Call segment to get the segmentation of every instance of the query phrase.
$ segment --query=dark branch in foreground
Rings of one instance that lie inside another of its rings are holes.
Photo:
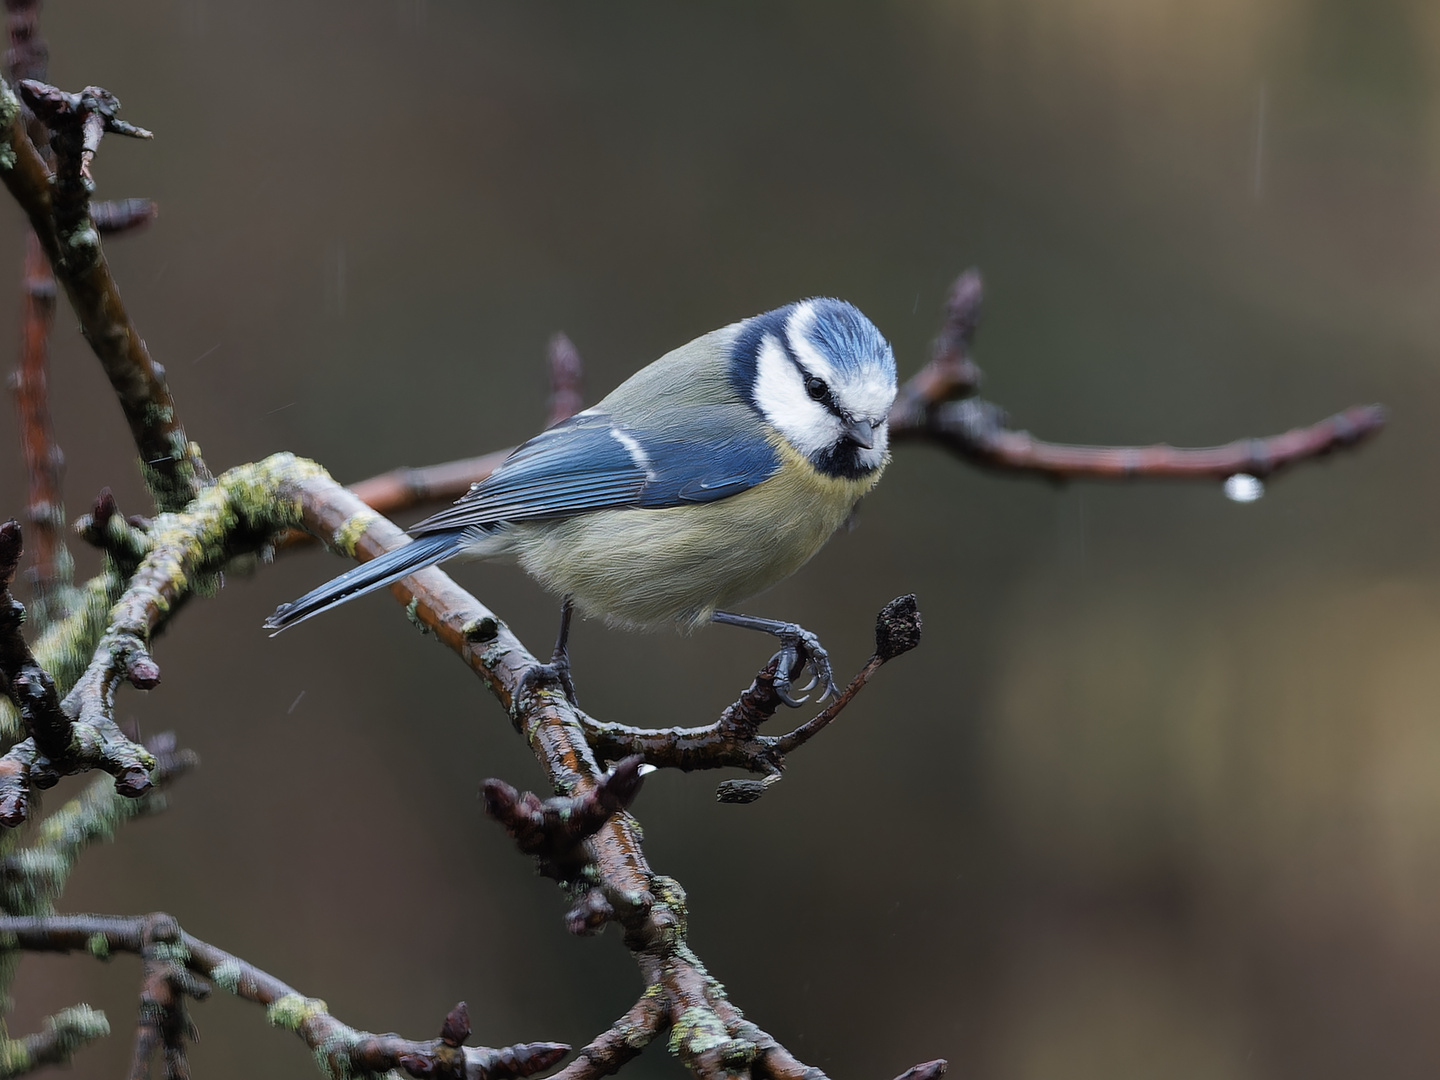
[[[193,593],[214,589],[215,574],[235,555],[257,550],[284,520],[285,506],[275,506],[276,493],[285,478],[320,472],[284,454],[264,461],[230,470],[192,502],[182,514],[163,515],[150,525],[147,552],[112,609],[89,664],[59,706],[71,725],[69,738],[58,756],[47,752],[33,736],[14,746],[0,761],[0,823],[13,825],[26,818],[31,789],[51,786],[63,776],[98,768],[115,775],[117,791],[134,798],[150,788],[151,755],[121,732],[114,719],[115,698],[122,682],[145,691],[159,685],[161,673],[149,650],[150,639]]]
[[[983,303],[983,287],[977,270],[967,270],[955,283],[947,300],[945,320],[931,361],[902,387],[890,415],[891,435],[896,442],[929,440],[976,464],[990,468],[1041,475],[1057,480],[1080,478],[1104,479],[1157,478],[1221,480],[1240,474],[1263,478],[1295,464],[1357,445],[1385,425],[1387,412],[1380,405],[1356,406],[1316,424],[1274,436],[1246,439],[1211,448],[1077,446],[1045,442],[1012,427],[1002,408],[981,399],[967,400],[980,385],[981,372],[969,354]]]
[[[72,739],[72,722],[61,709],[55,681],[35,659],[21,632],[26,615],[24,606],[9,593],[23,551],[21,527],[17,521],[11,520],[0,524],[0,690],[17,708],[34,749],[48,757],[59,760],[69,753]],[[13,810],[0,794],[0,823],[15,824],[9,818]],[[5,771],[10,762],[0,758],[0,788],[8,777]]]
[[[461,1003],[446,1019],[441,1038],[425,1041],[408,1040],[393,1034],[374,1034],[353,1029],[333,1017],[323,1001],[306,997],[282,981],[239,958],[183,932],[172,917],[159,913],[146,916],[77,915],[38,917],[0,917],[0,934],[6,947],[23,951],[52,952],[86,951],[102,959],[116,953],[130,953],[146,957],[145,995],[152,993],[152,980],[175,981],[175,990],[153,988],[171,1014],[142,1015],[142,1034],[137,1043],[137,1063],[143,1042],[147,1054],[162,1045],[169,1059],[171,1045],[163,1031],[157,1039],[143,1034],[145,1026],[188,1027],[188,1022],[174,1017],[176,991],[199,998],[209,991],[201,978],[240,998],[266,1006],[269,1022],[294,1032],[312,1049],[332,1076],[382,1073],[399,1068],[414,1077],[450,1080],[504,1080],[532,1075],[556,1064],[570,1048],[559,1043],[532,1043],[496,1049],[459,1045],[468,1034],[469,1024]]]
[[[161,366],[151,359],[147,347],[130,319],[104,256],[98,231],[89,211],[89,162],[101,131],[139,132],[115,118],[113,97],[101,93],[68,95],[56,105],[56,121],[61,121],[54,195],[51,172],[27,134],[23,111],[8,84],[0,84],[0,157],[8,167],[0,170],[0,178],[28,217],[79,320],[83,334],[101,362],[122,407],[141,458],[144,476],[161,510],[179,510],[212,480],[196,445],[187,439]],[[46,108],[53,89],[37,83],[31,95]]]

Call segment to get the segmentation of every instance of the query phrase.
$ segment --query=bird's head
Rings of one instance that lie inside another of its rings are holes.
[[[878,330],[857,308],[841,300],[823,298],[800,301],[742,322],[732,355],[732,379],[747,401],[800,453],[825,475],[856,479],[883,467],[888,449],[888,415],[896,395],[896,369],[892,348]]]

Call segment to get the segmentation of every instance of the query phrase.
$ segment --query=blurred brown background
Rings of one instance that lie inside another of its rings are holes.
[[[926,643],[885,674],[756,806],[716,806],[715,775],[654,775],[637,803],[654,865],[690,890],[694,945],[752,1018],[836,1078],[884,1077],[932,1055],[983,1079],[1432,1077],[1440,1067],[1440,519],[1434,495],[1440,397],[1440,8],[1426,0],[991,0],[893,4],[294,0],[89,0],[46,7],[54,83],[110,87],[155,142],[106,141],[96,169],[102,197],[154,196],[161,220],[109,248],[125,297],[214,468],[287,449],[316,457],[344,481],[516,443],[543,420],[545,338],[563,327],[586,356],[592,401],[639,365],[701,332],[803,295],[838,294],[860,305],[894,341],[904,375],[924,361],[946,284],[970,263],[985,272],[990,298],[977,349],[990,396],[1038,435],[1076,441],[1206,444],[1286,429],[1367,400],[1393,405],[1393,426],[1364,451],[1284,476],[1257,505],[1233,505],[1213,485],[1049,485],[982,474],[932,450],[904,447],[853,531],[751,609],[805,622],[848,672],[869,653],[873,613],[896,593],[916,591],[926,618]],[[204,765],[175,788],[171,809],[82,860],[63,910],[172,911],[189,930],[272,970],[356,1025],[429,1037],[454,1001],[468,998],[478,1040],[589,1039],[629,1004],[640,983],[618,940],[567,937],[561,898],[481,815],[475,790],[491,774],[534,787],[541,775],[482,686],[381,596],[271,641],[258,626],[266,612],[343,567],[315,551],[296,555],[189,608],[156,648],[165,684],[119,703],[149,731],[175,727]],[[638,638],[583,624],[573,647],[582,702],[596,715],[644,723],[705,722],[733,698],[768,652],[752,634]],[[72,517],[107,483],[129,512],[147,510],[118,408],[62,305],[55,348],[55,406]],[[123,1074],[139,967],[79,958],[25,960],[12,1031],[78,999],[106,1008],[119,1035],[80,1056],[76,1076]],[[197,1077],[314,1076],[302,1045],[225,996],[198,1009]],[[476,565],[456,573],[541,650],[552,636],[556,606],[514,569]],[[0,214],[0,342],[18,339],[20,215]],[[18,451],[0,451],[0,512],[23,509]],[[625,1075],[672,1078],[680,1071],[657,1045]]]

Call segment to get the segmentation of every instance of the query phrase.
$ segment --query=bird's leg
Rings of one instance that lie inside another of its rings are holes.
[[[567,595],[562,601],[560,625],[555,646],[550,663],[535,666],[527,670],[523,678],[524,685],[529,685],[547,678],[553,679],[559,683],[571,705],[578,705],[571,673],[570,661],[568,653],[568,640],[574,606],[573,599]]]
[[[712,616],[713,622],[745,628],[772,634],[780,639],[781,647],[775,658],[778,662],[774,685],[777,695],[783,703],[796,708],[809,698],[803,697],[797,700],[790,696],[791,680],[807,662],[813,674],[811,682],[800,690],[807,690],[819,683],[822,689],[817,699],[822,701],[838,692],[826,651],[815,634],[794,623],[720,611],[716,611]]]

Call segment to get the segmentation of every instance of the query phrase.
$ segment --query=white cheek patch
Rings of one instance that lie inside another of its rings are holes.
[[[774,335],[766,335],[761,343],[757,358],[754,398],[764,415],[800,453],[811,457],[834,444],[842,434],[839,420],[822,405],[811,398],[805,389],[801,374]]]

